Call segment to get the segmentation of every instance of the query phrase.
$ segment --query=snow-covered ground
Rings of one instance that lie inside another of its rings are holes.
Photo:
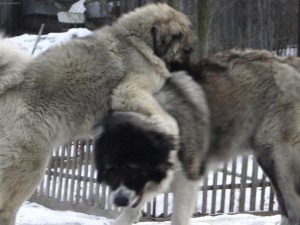
[[[35,203],[26,202],[21,208],[18,214],[17,221],[17,225],[108,225],[113,221],[104,217],[100,217],[69,211],[61,211],[51,210]],[[210,216],[195,218],[191,218],[191,225],[255,225],[272,225],[279,224],[280,220],[280,215],[262,217],[245,214],[238,214],[236,215],[222,215],[214,217]],[[136,225],[170,225],[170,222],[141,222]]]
[[[106,225],[113,221],[106,218],[83,214],[70,211],[57,211],[49,209],[35,203],[26,202],[21,208],[18,214],[17,223],[19,225],[94,225]],[[223,225],[228,224],[235,225],[265,225],[278,224],[280,220],[280,216],[260,217],[251,215],[224,215],[213,217],[210,216],[191,219],[193,225]],[[34,57],[46,50],[53,45],[58,45],[63,43],[72,38],[81,37],[91,34],[91,31],[81,28],[77,29],[71,29],[67,32],[63,33],[51,33],[47,35],[42,35],[34,53]],[[31,53],[35,43],[37,36],[25,34],[20,36],[6,39],[8,41],[17,45],[25,51]],[[153,225],[162,224],[169,225],[170,222],[146,222],[137,224],[142,225]],[[211,175],[207,183],[211,183]],[[221,181],[223,179],[217,179]],[[232,179],[228,179],[229,182]],[[250,174],[251,170],[249,170]]]

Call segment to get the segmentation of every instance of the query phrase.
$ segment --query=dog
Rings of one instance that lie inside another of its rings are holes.
[[[95,157],[98,173],[98,181],[107,183],[112,189],[112,202],[117,205],[127,206],[114,224],[130,225],[136,219],[144,203],[152,197],[168,188],[173,188],[174,194],[172,225],[184,225],[189,224],[189,218],[192,214],[197,193],[198,181],[213,163],[224,161],[235,155],[252,153],[271,181],[276,192],[282,214],[282,225],[300,225],[300,185],[299,181],[300,165],[300,76],[297,58],[283,58],[277,57],[266,51],[256,50],[227,50],[204,59],[197,63],[182,66],[197,83],[199,87],[190,87],[188,91],[203,89],[191,95],[177,94],[178,87],[167,82],[164,88],[159,92],[162,100],[157,95],[157,99],[167,112],[177,120],[180,131],[180,147],[178,151],[171,150],[168,137],[163,134],[156,134],[151,138],[144,140],[147,135],[152,135],[153,131],[143,121],[139,115],[127,115],[111,114],[112,120],[108,118],[104,124],[104,130],[101,136],[97,139],[95,147]],[[165,88],[169,90],[174,99],[164,100]],[[198,102],[198,107],[190,107],[186,104],[191,101]],[[125,143],[120,136],[126,135],[129,129],[128,138]],[[156,170],[157,177],[149,173],[148,169]],[[192,115],[190,120],[188,116],[180,116],[180,113]],[[180,66],[173,64],[172,69],[180,69]],[[200,120],[194,119],[193,115],[200,116]],[[156,158],[158,152],[163,155]],[[163,175],[161,170],[165,171]]]
[[[172,74],[160,92],[155,95],[156,99],[164,108],[171,115],[176,119],[180,128],[180,149],[174,145],[173,137],[157,131],[155,127],[145,126],[145,116],[131,112],[113,112],[104,119],[103,126],[103,133],[96,139],[94,148],[96,168],[98,172],[97,179],[99,183],[104,182],[112,188],[111,201],[114,205],[125,207],[122,213],[113,224],[118,225],[128,225],[138,220],[139,215],[144,203],[156,195],[169,189],[172,181],[174,189],[174,204],[172,224],[188,224],[189,217],[193,213],[198,187],[198,181],[203,171],[199,171],[202,166],[209,142],[209,112],[203,91],[199,85],[184,72],[178,72]],[[189,189],[190,196],[185,193],[183,187]],[[185,205],[184,210],[179,206]]]
[[[103,27],[87,37],[74,39],[62,45],[53,47],[31,60],[25,67],[21,75],[21,82],[6,90],[0,97],[0,225],[11,225],[15,224],[16,213],[21,205],[32,193],[44,175],[44,171],[53,148],[75,138],[90,137],[97,134],[103,118],[111,111],[137,112],[145,116],[147,123],[158,131],[172,136],[176,143],[178,130],[176,121],[163,110],[152,95],[164,86],[165,80],[171,75],[166,67],[173,61],[183,63],[191,52],[194,44],[194,35],[190,22],[186,16],[165,4],[152,4],[138,9],[123,16],[110,26]],[[16,59],[20,53],[16,53]]]

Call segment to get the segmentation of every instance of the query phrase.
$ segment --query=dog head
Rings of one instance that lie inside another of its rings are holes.
[[[126,206],[135,207],[142,201],[144,193],[155,192],[160,192],[165,190],[168,186],[172,177],[172,161],[171,156],[174,148],[174,139],[170,137],[153,130],[143,122],[142,118],[135,113],[113,113],[104,120],[103,131],[100,137],[96,140],[95,147],[95,159],[96,167],[98,172],[97,181],[106,183],[112,189],[111,199],[113,204],[117,206]]]
[[[165,4],[156,5],[160,10],[164,17],[155,21],[152,26],[151,33],[153,41],[153,45],[154,53],[164,61],[168,65],[174,63],[185,63],[190,60],[190,56],[195,46],[196,37],[192,29],[192,26],[189,20],[185,15],[180,12],[175,10],[169,6]]]
[[[172,63],[183,63],[190,59],[190,56],[195,46],[196,40],[196,36],[192,29],[191,21],[182,13],[165,4],[159,3],[161,4],[150,4],[140,8],[138,8],[134,11],[124,15],[118,20],[119,25],[128,30],[129,35],[133,35],[142,39],[152,48],[154,53],[168,65]]]

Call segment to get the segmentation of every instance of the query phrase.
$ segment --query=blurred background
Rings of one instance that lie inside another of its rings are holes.
[[[65,31],[70,28],[79,27],[85,27],[92,30],[112,22],[122,14],[148,3],[157,2],[164,2],[183,12],[191,19],[198,36],[197,57],[201,57],[219,51],[235,47],[246,48],[268,49],[279,55],[291,55],[296,54],[297,40],[297,34],[299,30],[297,22],[298,14],[298,0],[215,0],[213,1],[205,0],[93,0],[7,0],[0,2],[0,28],[7,34],[11,36],[19,35],[25,33],[38,33],[42,23],[46,23],[42,34]]]

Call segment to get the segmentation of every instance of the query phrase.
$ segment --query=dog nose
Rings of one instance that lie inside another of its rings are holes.
[[[117,206],[123,207],[128,206],[129,202],[129,199],[125,196],[121,195],[117,195],[114,199],[114,204]]]

